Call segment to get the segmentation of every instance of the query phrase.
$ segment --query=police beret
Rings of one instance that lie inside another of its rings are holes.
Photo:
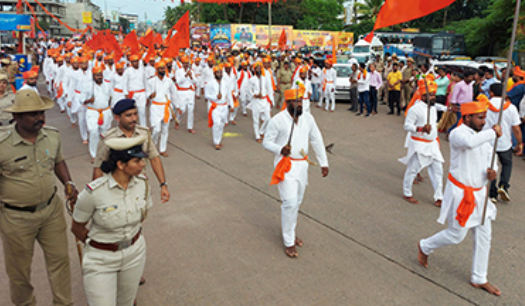
[[[134,99],[120,99],[115,105],[113,109],[113,113],[116,115],[119,115],[127,110],[136,108],[136,103]]]

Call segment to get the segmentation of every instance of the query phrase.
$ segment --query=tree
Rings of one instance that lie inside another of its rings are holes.
[[[355,3],[355,7],[358,17],[357,15],[357,19],[358,21],[365,20],[371,20],[375,22],[375,21],[384,2],[384,0],[365,0],[364,3],[358,3],[360,2]]]

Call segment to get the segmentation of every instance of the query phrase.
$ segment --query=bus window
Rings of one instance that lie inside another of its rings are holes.
[[[434,37],[432,40],[432,52],[435,53],[439,53],[443,51],[445,51],[445,42],[444,37]]]
[[[353,53],[366,53],[370,52],[370,50],[369,46],[355,46],[353,50]]]

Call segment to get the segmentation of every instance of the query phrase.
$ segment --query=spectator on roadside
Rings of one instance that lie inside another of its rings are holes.
[[[388,99],[390,112],[386,115],[394,115],[394,106],[397,111],[397,115],[400,116],[401,107],[400,106],[401,85],[402,79],[402,73],[398,70],[399,64],[394,62],[392,72],[389,73],[387,77],[389,95]]]
[[[376,70],[376,65],[377,64],[373,63],[369,65],[370,73],[369,89],[370,103],[370,108],[372,112],[372,115],[376,115],[378,112],[377,108],[378,100],[378,93],[380,89],[383,85],[383,81],[380,72]]]
[[[473,94],[473,99],[475,99],[481,92],[481,85],[484,80],[484,72],[481,70],[477,70],[474,75]]]
[[[485,73],[485,79],[482,83],[481,88],[482,93],[486,95],[488,97],[490,97],[490,85],[491,85],[497,82],[497,80],[494,76],[494,70],[489,68],[488,68]]]
[[[313,64],[311,70],[311,77],[312,89],[313,93],[312,100],[313,102],[318,103],[319,101],[320,94],[319,90],[321,85],[322,79],[322,69],[319,67],[315,61],[313,61]]]
[[[359,71],[358,67],[358,63],[356,59],[351,59],[350,61],[351,65],[352,73],[350,76],[350,97],[351,107],[347,110],[351,111],[356,112],[358,111],[358,85],[357,76]]]
[[[444,106],[447,104],[447,90],[449,83],[450,85],[450,80],[444,67],[440,67],[439,69],[438,67],[438,75],[435,81],[438,87],[436,93],[436,103],[440,104]],[[437,114],[438,119],[437,117],[438,122],[440,120],[443,113],[444,112],[438,111]]]
[[[520,107],[520,103],[525,93],[525,71],[522,71],[519,66],[514,67],[514,72],[512,76],[513,85],[507,93],[507,97],[510,99],[511,103],[519,109]]]
[[[371,112],[369,100],[369,86],[370,88],[369,82],[370,78],[369,74],[366,70],[366,66],[365,63],[359,63],[359,70],[357,78],[358,83],[359,101],[359,109],[356,115],[357,116],[365,115],[365,117],[369,117]],[[364,113],[364,106],[366,106],[366,116]]]
[[[462,104],[470,102],[473,100],[473,89],[472,82],[474,78],[474,71],[464,71],[466,72],[462,75],[458,73],[458,77],[462,80],[457,83],[454,87],[452,93],[450,97],[450,103],[454,112],[456,112],[457,118],[457,122],[448,130],[449,134],[455,127],[456,128],[459,121],[462,116],[461,113],[460,108]]]

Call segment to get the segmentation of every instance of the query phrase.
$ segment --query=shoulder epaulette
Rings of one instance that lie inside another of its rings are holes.
[[[101,138],[104,139],[110,135],[116,132],[117,130],[117,128],[113,127],[115,128],[112,128],[103,133],[100,134]]]
[[[146,131],[150,131],[150,129],[146,127],[139,125],[136,126],[137,129],[141,129]]]
[[[88,184],[86,184],[86,190],[90,192],[91,192],[95,190],[104,184],[107,180],[107,176],[103,176],[93,181]]]

